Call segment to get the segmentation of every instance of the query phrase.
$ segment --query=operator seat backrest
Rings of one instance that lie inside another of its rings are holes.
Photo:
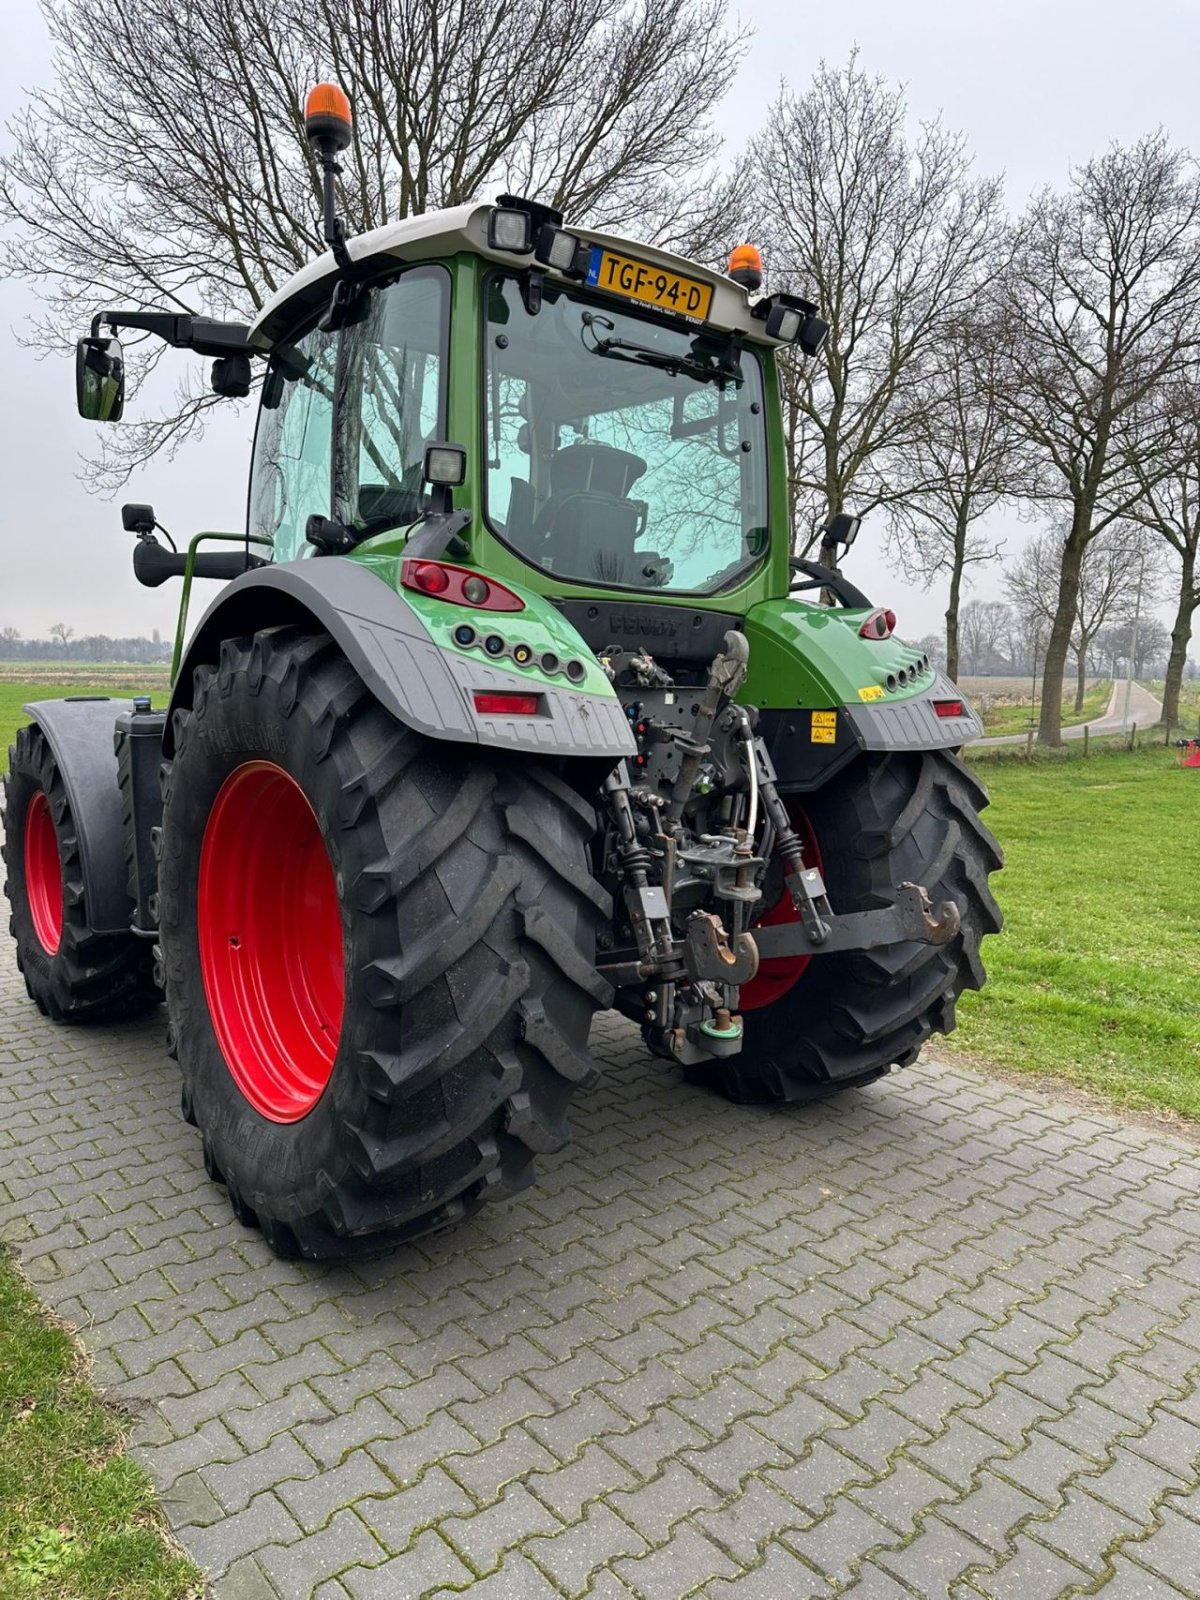
[[[557,452],[550,463],[550,494],[538,519],[545,557],[552,570],[568,575],[608,583],[623,582],[644,522],[645,506],[628,498],[629,490],[646,470],[647,462],[630,451],[582,440]]]
[[[647,470],[647,462],[636,454],[614,447],[587,441],[580,441],[556,452],[550,463],[551,500],[575,492],[585,492],[610,495],[622,499],[627,498],[633,485]]]

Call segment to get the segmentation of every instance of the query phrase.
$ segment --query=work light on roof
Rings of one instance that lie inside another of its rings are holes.
[[[516,254],[529,254],[533,247],[533,219],[527,211],[495,206],[488,216],[488,244],[490,248]]]
[[[569,276],[582,277],[586,275],[590,259],[590,251],[587,245],[573,234],[551,223],[546,223],[540,228],[534,248],[535,258],[542,264]]]

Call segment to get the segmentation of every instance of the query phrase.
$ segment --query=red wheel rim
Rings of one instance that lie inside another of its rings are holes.
[[[63,922],[63,884],[56,831],[47,796],[41,789],[30,799],[25,816],[24,841],[24,867],[26,891],[35,934],[46,953],[52,956],[57,952],[61,941]]]
[[[344,976],[342,926],[334,872],[316,815],[298,783],[272,762],[250,762],[236,769],[222,784],[206,824],[200,858],[197,917],[200,966],[211,1019],[225,1062],[242,1093],[257,1111],[274,1122],[291,1123],[311,1112],[329,1082],[338,1048],[344,1011]]]
[[[798,955],[762,961],[756,976],[739,990],[739,1009],[744,1011],[758,1009],[773,1004],[789,991],[806,969],[813,958],[809,955]],[[805,865],[822,867],[820,849],[806,813],[798,805],[787,802],[791,824],[801,839]],[[799,921],[799,916],[785,884],[774,904],[756,920],[752,927],[764,927]]]

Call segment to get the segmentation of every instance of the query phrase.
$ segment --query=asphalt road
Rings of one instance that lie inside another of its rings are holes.
[[[1139,684],[1119,682],[1114,685],[1108,708],[1104,715],[1088,723],[1063,728],[1062,733],[1064,739],[1081,739],[1086,728],[1092,737],[1122,732],[1130,723],[1142,728],[1151,726],[1160,719],[1163,703]],[[974,742],[980,745],[1013,745],[1025,743],[1027,735],[1023,732],[1018,734],[986,737]],[[1128,693],[1128,708],[1126,712],[1126,697]]]

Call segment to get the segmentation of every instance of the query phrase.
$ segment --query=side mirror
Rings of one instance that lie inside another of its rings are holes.
[[[825,549],[835,549],[840,545],[847,549],[853,544],[859,530],[861,519],[843,512],[834,516],[823,532],[822,544]]]
[[[97,337],[82,338],[77,345],[76,372],[77,407],[80,415],[89,421],[118,422],[123,412],[125,389],[125,373],[122,347],[117,338]]]

